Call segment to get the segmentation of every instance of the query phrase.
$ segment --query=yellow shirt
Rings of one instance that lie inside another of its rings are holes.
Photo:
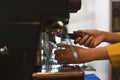
[[[118,67],[116,66],[120,66],[120,43],[115,43],[117,44],[113,44],[106,47],[110,60],[112,64],[112,65]]]
[[[106,47],[110,60],[113,66],[120,67],[120,43],[115,43],[117,44],[112,44]],[[119,34],[120,36],[120,33],[118,33]]]

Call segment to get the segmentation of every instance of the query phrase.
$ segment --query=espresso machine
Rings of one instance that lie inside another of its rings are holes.
[[[73,38],[67,33],[67,29],[66,26],[69,22],[69,14],[72,13],[76,13],[81,7],[81,0],[0,0],[0,50],[0,79],[3,80],[63,80],[67,79],[72,80],[84,80],[84,73],[78,65],[72,64],[58,64],[56,60],[54,60],[54,52],[56,48],[58,50],[56,37],[59,37],[62,43],[67,38],[70,43],[71,43],[69,39]],[[78,59],[77,54],[78,53],[73,54],[76,59]],[[74,53],[74,49],[71,45],[71,48]]]

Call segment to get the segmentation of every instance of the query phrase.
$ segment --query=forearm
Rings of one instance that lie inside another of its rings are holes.
[[[107,51],[105,47],[100,47],[102,48],[94,48],[88,49],[88,51],[91,55],[90,54],[91,61],[96,60],[105,60],[109,59]]]
[[[104,32],[105,36],[103,37],[105,37],[104,41],[107,42],[112,43],[116,43],[120,42],[120,35],[117,33],[108,32]]]
[[[102,48],[95,48],[83,49],[81,48],[77,49],[79,54],[80,59],[80,63],[88,62],[96,60],[105,60],[109,59],[106,48],[104,47],[100,47]]]

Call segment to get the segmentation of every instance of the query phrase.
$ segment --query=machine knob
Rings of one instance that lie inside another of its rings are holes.
[[[8,53],[8,50],[7,46],[3,46],[5,47],[0,48],[0,54],[5,55],[9,54]]]

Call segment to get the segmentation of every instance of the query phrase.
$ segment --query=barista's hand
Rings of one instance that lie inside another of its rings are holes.
[[[100,43],[104,41],[105,36],[104,31],[101,31],[93,29],[91,30],[82,30],[74,31],[75,34],[81,34],[81,33],[85,35],[81,38],[82,37],[78,37],[74,42],[76,44],[84,45],[84,46],[88,47],[93,48],[100,44]]]
[[[65,63],[69,64],[72,63],[70,64],[75,63],[73,64],[77,63],[81,63],[88,62],[92,60],[91,55],[89,53],[88,49],[80,48],[82,47],[74,46],[74,47],[78,54],[79,60],[76,60],[73,55],[73,53],[69,45],[65,44],[59,44],[58,46],[62,48],[55,51],[55,58],[58,62],[59,63],[63,63],[61,64]],[[65,49],[62,49],[63,48]]]

